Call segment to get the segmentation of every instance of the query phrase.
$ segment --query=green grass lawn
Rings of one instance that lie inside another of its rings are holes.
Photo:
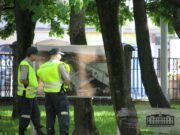
[[[112,106],[109,106],[98,105],[94,106],[96,124],[98,129],[100,133],[100,135],[116,135],[117,133],[117,128],[116,124],[113,110]],[[11,115],[12,107],[13,106],[0,106],[0,115],[3,116],[3,119],[0,119],[0,135],[18,135],[17,131],[18,129],[18,120],[11,120],[9,119]],[[145,122],[145,117],[148,113],[152,111],[152,110],[148,104],[140,103],[136,104],[136,106],[138,114],[139,122],[139,126],[141,130],[141,134],[144,135],[180,135],[180,131],[179,133],[173,133],[173,132],[166,134],[168,133],[158,133],[155,131],[149,131],[152,129],[147,128]],[[74,122],[73,108],[74,107],[70,106],[70,119],[71,117],[70,133],[72,133],[74,126]],[[45,125],[45,115],[44,106],[40,106],[42,124]],[[179,116],[180,118],[180,105],[174,104],[173,103],[172,108],[173,110],[177,111],[177,115],[179,114],[178,118]],[[29,135],[30,133],[30,129],[31,127],[29,125],[27,133]],[[58,132],[58,127],[57,122],[55,126],[55,127],[57,131],[55,132]],[[45,126],[43,130],[45,131]]]

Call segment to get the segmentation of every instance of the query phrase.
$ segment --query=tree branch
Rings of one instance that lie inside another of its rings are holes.
[[[7,10],[12,10],[16,7],[3,7],[2,11]]]

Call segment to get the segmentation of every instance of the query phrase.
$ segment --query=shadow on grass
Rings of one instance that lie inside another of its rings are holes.
[[[113,107],[111,106],[105,105],[107,106],[100,105],[96,106],[95,104],[94,109],[95,114],[94,112],[95,117],[96,125],[100,133],[100,135],[116,135],[117,129],[115,117],[113,109]],[[13,120],[7,119],[11,117],[12,106],[1,106],[0,109],[0,115],[4,117],[4,119],[0,119],[0,135],[18,135],[18,120]],[[148,112],[151,108],[148,104],[144,103],[139,103],[135,105],[138,112],[139,123],[141,128],[141,135],[180,135],[180,133],[176,134],[172,134],[158,133],[153,132],[147,129],[144,123],[144,122],[143,118],[146,116],[147,110]],[[70,135],[71,135],[74,129],[74,114],[73,110],[74,110],[73,106],[70,106]],[[44,106],[39,106],[41,113],[41,122],[45,127],[46,123],[46,116]],[[179,112],[180,106],[180,105],[174,104],[172,106],[173,108],[178,110]],[[56,133],[57,135],[59,131],[58,127],[58,123],[56,121],[55,127]],[[27,131],[27,135],[29,135],[31,127],[29,126]],[[45,131],[46,130],[44,126],[43,131]]]

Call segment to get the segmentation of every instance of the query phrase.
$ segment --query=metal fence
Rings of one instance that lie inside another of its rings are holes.
[[[178,58],[171,58],[169,59],[168,68],[168,77],[169,81],[168,79],[169,85],[168,83],[169,87],[169,93],[170,99],[176,100],[180,100],[180,59]]]
[[[12,85],[13,81],[13,65],[12,67],[13,59],[13,55],[8,53],[1,53],[0,56],[0,97],[11,97],[13,96],[12,89],[13,83]]]
[[[169,58],[168,61],[168,92],[170,100],[180,100],[180,58]],[[131,95],[133,99],[147,100],[147,98],[143,84],[142,85],[141,75],[139,63],[139,61],[137,57],[133,57],[131,63]],[[153,61],[156,74],[158,78],[159,82],[159,84],[161,79],[160,76],[160,58],[153,58]]]
[[[2,53],[4,54],[0,54],[0,97],[12,97],[12,89],[13,83],[12,85],[13,79],[13,66],[12,68],[13,55],[11,54]],[[168,87],[169,96],[171,100],[180,100],[180,67],[179,69],[180,63],[180,59],[178,58],[169,58],[168,61]],[[131,63],[131,94],[133,99],[147,100],[147,97],[141,80],[141,76],[139,62],[137,57],[133,57]],[[158,58],[153,58],[154,67],[159,81],[160,81],[160,59]]]

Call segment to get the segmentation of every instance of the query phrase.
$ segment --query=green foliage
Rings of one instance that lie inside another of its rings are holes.
[[[149,16],[152,20],[157,26],[160,26],[160,18],[161,18],[166,22],[167,22],[169,26],[168,28],[170,33],[174,33],[174,28],[172,24],[173,22],[172,23],[173,18],[172,20],[173,16],[173,9],[175,8],[173,4],[172,5],[171,0],[149,0],[147,3],[147,12]]]
[[[15,19],[14,10],[14,2],[11,0],[6,0],[5,2],[5,6],[3,7],[7,8],[5,7],[10,7],[13,9],[7,9],[1,12],[1,18],[0,22],[4,22],[2,23],[6,25],[2,28],[0,28],[0,37],[3,39],[5,39],[13,34],[14,34],[14,33],[16,29]],[[33,15],[32,20],[35,22],[40,18],[43,13],[45,6],[45,5],[44,1],[46,1],[47,0],[42,1],[43,0],[20,0],[18,1],[20,6],[22,10],[29,10]]]
[[[10,22],[9,22],[2,28],[0,28],[0,37],[3,39],[7,39],[5,38],[9,37],[9,35],[13,35],[14,33],[15,24]]]
[[[71,8],[72,5],[77,13],[80,12],[83,7],[83,0],[69,0],[69,4]]]
[[[95,26],[97,31],[100,31],[100,27],[99,20],[97,12],[97,9],[95,1],[89,1],[89,3],[86,8],[86,24],[91,26]]]
[[[62,36],[63,32],[64,34],[64,30],[65,29],[61,28],[61,23],[57,20],[58,21],[52,20],[51,23],[51,29],[49,34],[50,36],[54,36],[58,37]]]
[[[87,7],[90,2],[95,1],[93,0],[69,0],[69,4],[70,8],[72,5],[77,13],[81,11],[82,9]]]
[[[19,0],[19,4],[21,8],[21,9],[26,10],[24,9],[29,9],[31,6],[31,4],[33,0]]]
[[[97,12],[97,9],[95,1],[91,1],[93,0],[89,1],[89,2],[86,8],[86,22],[88,25],[95,26],[97,31],[100,31],[100,27],[99,20]],[[133,19],[133,15],[131,10],[129,6],[129,5],[126,4],[126,0],[122,0],[120,1],[119,16],[119,23],[122,25],[126,23],[126,21],[131,21]]]
[[[62,24],[65,24],[69,22],[69,5],[67,3],[63,3],[62,1],[51,0],[53,1],[47,1],[46,6],[46,8],[44,8],[43,13],[41,16],[40,21],[40,22],[45,23],[49,23],[51,27],[50,26],[50,31],[49,35],[52,36],[56,36],[58,37],[63,35],[64,33],[64,29],[62,28]]]
[[[13,35],[15,30],[15,21],[13,9],[9,10],[5,10],[4,12],[4,9],[1,13],[0,20],[0,24],[1,22],[4,26],[5,27],[1,27],[0,30],[0,37],[3,39],[5,39],[11,35]],[[5,2],[5,6],[3,7],[12,7],[14,6],[12,2],[12,0],[8,0],[6,1]]]
[[[42,14],[45,7],[44,5],[32,5],[30,9],[32,12],[33,10],[34,15],[33,13],[33,16],[32,20],[35,22],[40,18]]]
[[[72,5],[77,13],[83,9],[83,7],[86,11],[86,23],[87,25],[96,26],[97,31],[100,31],[100,27],[99,22],[97,11],[96,4],[94,0],[69,0],[69,3],[64,3],[63,1],[57,0],[18,0],[19,3],[22,10],[29,10],[33,15],[32,20],[35,22],[39,20],[40,22],[45,23],[49,23],[51,27],[50,26],[50,31],[49,35],[52,36],[56,36],[58,37],[63,35],[64,33],[63,24],[69,24],[70,9]],[[15,30],[15,21],[14,14],[13,10],[9,10],[5,12],[2,16],[4,16],[0,19],[3,20],[6,24],[6,26],[0,29],[0,33],[1,37],[5,39],[7,37],[13,34]],[[119,13],[120,13],[120,24],[124,24],[126,20],[131,20],[132,18],[132,14],[129,9],[129,7],[125,5],[125,0],[122,0]],[[6,6],[15,6],[12,4],[14,4],[12,0],[7,0],[6,2]]]
[[[22,10],[26,10],[27,9],[31,12],[33,13],[33,18],[31,19],[35,22],[40,18],[43,13],[43,12],[45,8],[45,6],[46,6],[44,1],[45,1],[47,0],[42,1],[44,0],[20,0],[18,1],[20,6]]]
[[[88,4],[94,0],[69,0],[69,3],[65,3],[61,1],[57,1],[55,0],[53,1],[49,1],[46,3],[46,7],[42,16],[41,17],[40,22],[45,23],[50,23],[50,27],[51,26],[49,35],[52,36],[56,36],[58,37],[63,35],[64,34],[64,30],[62,26],[64,24],[65,24],[69,25],[70,15],[70,10],[72,5],[77,13],[81,11],[82,9],[88,7],[86,6],[90,5]]]
[[[126,0],[122,0],[120,1],[119,16],[119,21],[121,25],[125,24],[126,21],[132,21],[133,17],[133,14],[129,6],[131,6],[126,4],[127,1]]]

